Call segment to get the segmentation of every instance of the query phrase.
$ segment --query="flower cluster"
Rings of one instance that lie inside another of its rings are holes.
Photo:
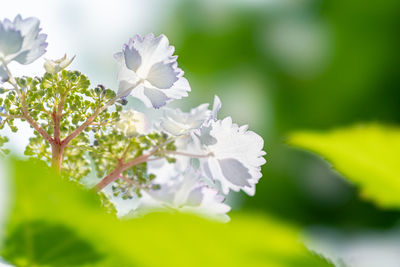
[[[218,113],[222,105],[220,99],[215,96],[213,105],[203,104],[187,112],[166,107],[170,101],[188,96],[191,88],[177,62],[173,47],[164,35],[155,37],[152,33],[143,37],[136,35],[114,55],[118,65],[118,87],[115,91],[100,85],[91,88],[88,78],[79,72],[65,70],[75,57],[68,59],[66,55],[58,60],[45,60],[44,66],[46,73],[41,77],[13,77],[8,67],[9,62],[16,61],[22,64],[28,64],[43,55],[47,46],[45,35],[40,34],[39,21],[34,18],[23,19],[18,15],[13,22],[6,19],[0,23],[0,77],[10,88],[1,88],[0,109],[1,127],[7,125],[14,131],[18,130],[13,123],[16,118],[28,122],[35,131],[25,151],[25,155],[47,161],[65,177],[78,182],[95,170],[99,179],[94,188],[98,191],[107,206],[114,206],[119,216],[135,216],[156,210],[176,210],[222,220],[228,220],[226,213],[231,209],[224,201],[226,196],[232,191],[243,191],[249,195],[255,195],[255,187],[261,177],[261,166],[265,163],[262,138],[247,127],[235,124],[230,117],[219,119]],[[140,112],[133,107],[125,108],[131,96],[140,99],[148,109]],[[162,110],[163,116],[150,119],[145,113],[153,108]],[[0,144],[7,142],[3,137]]]

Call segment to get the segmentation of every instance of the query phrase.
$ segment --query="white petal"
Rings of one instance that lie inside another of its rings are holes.
[[[214,97],[214,100],[212,112],[212,118],[213,120],[217,120],[218,113],[222,106],[222,103],[220,99],[216,94]]]
[[[129,45],[131,47],[133,46],[139,53],[142,59],[142,66],[145,70],[146,74],[154,64],[160,62],[167,60],[171,57],[174,51],[174,47],[169,46],[169,41],[165,35],[161,35],[155,38],[153,34],[148,34],[143,38],[138,35],[135,36],[130,40]]]
[[[14,20],[13,24],[15,25],[16,29],[20,30],[22,35],[24,36],[24,44],[26,45],[34,40],[40,31],[40,30],[39,26],[40,22],[37,18],[31,17],[24,19],[22,19],[20,15],[17,15]]]
[[[226,158],[228,159],[219,159],[219,164],[221,168],[221,170],[226,180],[237,186],[242,187],[250,186],[249,182],[247,181],[252,178],[250,174],[249,175],[249,170],[239,161],[236,159],[230,158]]]
[[[16,52],[8,56],[6,59],[8,62],[14,60],[22,64],[29,64],[41,56],[46,52],[47,43],[46,42],[47,35],[43,34],[39,34],[41,29],[39,27],[40,21],[36,18],[31,17],[31,18],[22,19],[20,15],[17,15],[12,24],[12,27],[19,31],[23,38],[22,45],[20,49]]]
[[[21,34],[17,29],[13,28],[7,26],[2,24],[0,20],[0,57],[6,58],[5,57],[5,56],[13,54],[17,52],[21,49],[23,41],[23,38]]]
[[[171,99],[181,99],[182,97],[186,97],[188,96],[188,92],[192,91],[191,90],[189,83],[186,78],[182,77],[177,81],[175,82],[171,88],[162,91]]]
[[[117,61],[119,69],[118,74],[118,79],[119,85],[118,94],[122,97],[128,96],[132,91],[139,80],[135,72],[127,68],[125,63],[125,59],[123,53],[119,52],[119,53],[114,54],[114,57]]]
[[[26,49],[26,50],[18,54],[13,60],[25,65],[31,63],[37,59],[45,53],[48,44],[45,42],[48,35],[44,34],[39,34],[36,39],[33,40],[33,41],[26,45],[26,48],[24,43],[24,49]]]
[[[149,99],[151,103],[154,108],[159,108],[165,105],[168,99],[168,98],[161,90],[147,87],[145,87],[143,93],[144,91],[144,95]]]
[[[191,191],[188,196],[186,201],[186,205],[191,206],[199,206],[202,202],[204,196],[203,195],[202,191],[202,187],[198,187]]]
[[[184,129],[174,121],[169,118],[165,118],[160,122],[160,126],[161,126],[163,130],[173,135],[178,136],[184,134],[186,134],[185,133]]]
[[[174,83],[180,78],[176,77],[180,74],[179,73],[176,68],[176,63],[175,62],[169,63],[157,62],[159,63],[156,63],[151,67],[147,76],[147,80],[154,86],[161,89],[166,89],[171,88]]]
[[[251,195],[255,193],[255,185],[262,176],[260,166],[265,163],[263,148],[263,139],[258,135],[251,131],[247,131],[247,126],[240,127],[236,124],[232,123],[232,119],[228,117],[221,121],[211,121],[209,126],[202,126],[199,138],[206,147],[208,151],[213,153],[213,157],[208,159],[208,164],[209,170],[206,171],[212,174],[211,178],[220,182],[225,195],[230,190],[238,191],[242,190]],[[214,142],[207,142],[210,135]]]
[[[140,66],[142,62],[142,59],[140,55],[137,50],[133,47],[130,47],[126,46],[124,50],[124,55],[125,63],[127,68],[133,71],[137,71]]]

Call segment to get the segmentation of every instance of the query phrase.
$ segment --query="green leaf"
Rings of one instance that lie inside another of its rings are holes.
[[[337,170],[341,173],[348,179],[356,184],[360,187],[362,197],[366,198],[373,201],[382,207],[395,208],[400,208],[400,128],[375,124],[368,125],[360,125],[348,128],[334,130],[329,132],[299,132],[292,134],[289,140],[290,144],[315,152],[326,158],[333,166]]]
[[[0,244],[0,255],[6,260],[18,266],[274,266],[278,267],[297,266],[331,266],[322,259],[309,253],[298,240],[298,229],[266,216],[244,215],[233,215],[230,223],[224,224],[208,221],[192,216],[177,214],[152,214],[140,219],[118,220],[112,215],[106,213],[100,205],[99,198],[95,193],[85,190],[75,184],[63,180],[47,168],[38,166],[39,163],[15,161],[12,167],[14,180],[11,213],[6,229],[6,238]]]

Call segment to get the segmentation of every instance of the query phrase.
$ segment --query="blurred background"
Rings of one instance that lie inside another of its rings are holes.
[[[71,0],[53,1],[14,1],[1,5],[0,18],[12,18],[19,13],[24,17],[35,16],[40,19],[49,43],[47,58],[59,58],[65,53],[78,56],[71,66],[87,74],[94,84],[101,83],[116,89],[116,65],[112,57],[133,34],[162,33],[167,34],[179,57],[179,64],[192,86],[190,97],[179,102],[185,109],[212,100],[215,93],[224,102],[220,117],[231,116],[238,124],[249,124],[250,128],[264,137],[267,160],[255,197],[247,197],[239,192],[231,200],[235,209],[271,214],[301,226],[321,225],[351,232],[363,229],[391,229],[399,222],[400,212],[378,210],[374,205],[359,199],[357,189],[331,170],[330,166],[317,156],[287,146],[284,141],[291,131],[307,129],[330,129],[362,122],[382,122],[397,125],[400,121],[400,52],[400,0],[372,1],[350,0],[212,0],[186,1],[142,0],[86,1]],[[41,74],[43,60],[22,69],[17,65],[11,66],[17,74],[27,70],[34,75]],[[26,128],[12,143],[20,154],[26,143]]]

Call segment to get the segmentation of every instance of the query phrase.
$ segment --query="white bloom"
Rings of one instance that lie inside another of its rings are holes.
[[[153,210],[173,209],[181,212],[193,214],[223,221],[228,221],[229,217],[225,214],[230,211],[230,207],[224,203],[225,198],[219,194],[217,190],[206,185],[201,181],[199,172],[190,168],[185,173],[173,178],[167,183],[162,185],[161,189],[143,192],[144,195],[139,208]]]
[[[23,20],[20,15],[17,15],[13,21],[6,19],[0,22],[0,57],[1,63],[5,62],[6,64],[12,61],[16,61],[22,64],[29,64],[44,54],[47,46],[46,39],[48,35],[40,34],[41,29],[39,27],[40,21],[36,18],[31,17]],[[0,67],[1,80],[6,80],[3,67]]]
[[[265,153],[263,150],[263,139],[258,135],[251,131],[247,131],[247,125],[239,127],[238,125],[233,123],[230,117],[217,121],[211,121],[209,126],[203,128],[199,139],[202,141],[206,151],[213,155],[202,161],[202,168],[207,176],[215,181],[219,181],[221,185],[224,194],[228,194],[230,190],[237,191],[242,190],[250,195],[255,195],[255,185],[261,177],[261,166],[266,162],[264,158]]]
[[[74,60],[75,56],[69,59],[67,59],[67,55],[65,54],[62,58],[55,60],[53,60],[45,59],[44,67],[47,73],[49,73],[53,74],[58,72],[64,69],[69,66],[72,62]]]
[[[118,75],[119,89],[118,94],[122,97],[131,95],[143,101],[146,106],[157,108],[163,106],[168,102],[174,99],[179,99],[188,95],[190,88],[188,81],[183,76],[183,71],[177,67],[177,56],[173,56],[174,51],[174,47],[169,45],[167,37],[163,35],[156,37],[152,34],[149,34],[144,37],[137,35],[130,39],[128,43],[123,46],[123,50],[114,56],[118,62],[119,68]]]
[[[163,130],[173,135],[178,136],[185,135],[196,129],[200,128],[201,125],[209,118],[211,113],[208,109],[209,104],[203,104],[195,108],[191,109],[189,113],[183,112],[179,109],[165,109],[164,116],[161,120],[160,126],[161,126]]]
[[[120,120],[116,123],[115,127],[120,131],[124,133],[127,136],[132,136],[140,134],[145,134],[147,129],[147,124],[145,115],[142,113],[132,109],[125,111],[121,112],[120,116]]]

